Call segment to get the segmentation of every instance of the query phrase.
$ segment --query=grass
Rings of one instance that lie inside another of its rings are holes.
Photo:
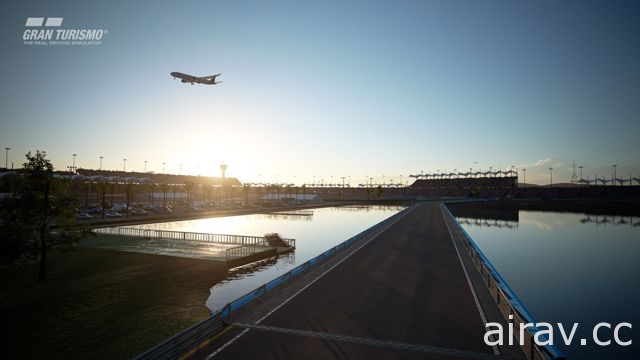
[[[206,317],[209,313],[204,304],[209,295],[209,288],[227,276],[226,265],[222,262],[79,247],[73,252],[52,252],[49,258],[48,280],[37,283],[37,264],[0,269],[0,311],[2,315],[3,334],[0,359],[71,359],[128,359]]]

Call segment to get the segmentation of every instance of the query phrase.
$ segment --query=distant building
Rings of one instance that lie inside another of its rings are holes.
[[[261,197],[262,202],[280,203],[288,205],[300,205],[319,204],[323,203],[323,199],[320,195],[314,194],[292,194],[283,193],[279,194],[268,194]]]

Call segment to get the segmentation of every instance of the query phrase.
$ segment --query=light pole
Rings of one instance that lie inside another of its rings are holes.
[[[580,179],[582,182],[583,178],[583,166],[579,166],[580,170]]]
[[[71,154],[73,155],[72,170],[73,173],[76,173],[75,161],[77,154],[73,153],[75,154]]]
[[[11,147],[5,147],[6,154],[5,157],[5,169],[9,170],[8,169],[8,155],[10,148]]]
[[[526,183],[526,168],[523,168],[523,187],[527,186],[525,185]]]
[[[550,172],[550,186],[551,188],[553,183],[552,178],[552,174],[553,168],[551,167],[549,168]]]
[[[147,160],[144,160],[144,171],[146,174],[147,170]]]
[[[102,170],[102,164],[103,156],[100,156],[99,159],[99,170]]]
[[[617,164],[614,164],[612,165],[613,169],[613,174],[612,185],[615,186],[616,176],[616,170]]]
[[[165,164],[166,166],[166,162],[161,163],[163,164],[163,174],[167,173],[166,172],[166,171],[165,168],[166,170]]]
[[[126,172],[126,163],[127,159],[125,157],[123,160],[123,172]]]

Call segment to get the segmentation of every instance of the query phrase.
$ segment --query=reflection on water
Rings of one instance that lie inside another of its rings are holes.
[[[518,212],[517,226],[486,226],[495,223],[495,219],[481,220],[464,218],[463,226],[506,281],[538,321],[563,324],[566,329],[579,322],[574,341],[571,346],[563,346],[560,334],[556,333],[556,343],[568,358],[583,359],[628,358],[638,358],[637,344],[627,347],[614,345],[606,347],[597,346],[591,341],[593,327],[600,322],[609,322],[614,326],[622,321],[637,325],[635,330],[622,330],[621,340],[638,339],[637,327],[640,322],[640,262],[638,258],[640,251],[640,217],[530,211]],[[601,332],[603,338],[612,339],[613,333]],[[586,346],[579,345],[582,338],[589,339]]]
[[[215,311],[246,293],[279,276],[366,229],[404,209],[404,206],[360,205],[349,205],[351,206],[319,208],[313,209],[313,213],[298,213],[294,211],[203,219],[139,225],[140,228],[209,233],[259,236],[275,232],[284,237],[296,239],[296,249],[294,253],[279,256],[277,259],[271,259],[231,270],[228,279],[211,287],[211,295],[205,304],[211,311]]]
[[[580,219],[580,222],[584,224],[588,223],[592,223],[597,226],[610,224],[617,225],[626,225],[636,227],[640,227],[640,217],[626,216],[617,216],[597,215],[593,215],[585,214],[583,218]]]
[[[295,265],[295,255],[294,251],[289,253],[283,254],[276,257],[257,262],[240,267],[229,270],[229,274],[226,280],[228,282],[235,280],[243,279],[250,276],[254,273],[263,271],[275,266],[279,263],[286,265]]]
[[[516,221],[488,219],[471,218],[457,217],[457,221],[462,225],[471,225],[479,227],[493,227],[511,229],[516,229],[518,226],[518,222]]]

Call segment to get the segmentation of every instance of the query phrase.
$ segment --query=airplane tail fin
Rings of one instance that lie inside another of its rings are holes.
[[[210,84],[217,84],[223,82],[221,81],[216,81],[216,78],[222,74],[220,73],[213,75],[210,77]]]

